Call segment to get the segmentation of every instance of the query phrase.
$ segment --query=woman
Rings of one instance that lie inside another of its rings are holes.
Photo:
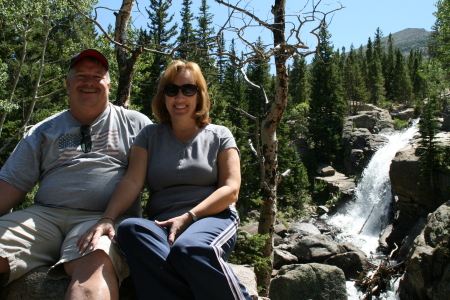
[[[239,155],[235,141],[231,133],[226,127],[210,124],[209,113],[210,103],[205,80],[198,65],[191,62],[174,61],[160,78],[157,94],[152,103],[153,112],[160,122],[146,127],[140,132],[131,150],[128,171],[117,187],[108,207],[99,222],[82,236],[78,243],[79,251],[84,252],[88,246],[93,247],[101,235],[106,234],[114,238],[114,220],[121,215],[140,193],[146,178],[151,194],[145,209],[149,220],[137,218],[128,219],[121,223],[117,231],[117,240],[127,258],[139,299],[251,299],[230,268],[225,262],[231,253],[236,241],[237,227],[239,220],[233,206],[237,200],[241,181]]]

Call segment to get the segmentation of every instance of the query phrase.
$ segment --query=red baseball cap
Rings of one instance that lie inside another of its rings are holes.
[[[88,57],[90,57],[99,60],[104,66],[108,71],[109,69],[109,65],[108,61],[104,55],[100,52],[94,49],[87,49],[75,55],[71,58],[71,61],[69,66],[69,70],[79,61],[83,58]]]

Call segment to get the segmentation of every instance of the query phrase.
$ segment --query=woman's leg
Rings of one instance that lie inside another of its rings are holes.
[[[167,258],[167,262],[178,271],[187,282],[194,295],[196,300],[211,299],[217,300],[246,299],[252,299],[245,290],[245,288],[239,281],[230,267],[226,264],[225,260],[229,257],[235,245],[239,220],[235,212],[227,210],[219,214],[201,219],[191,225],[174,243]]]
[[[157,225],[152,221],[136,218],[131,218],[122,222],[117,231],[117,240],[128,261],[134,284],[139,299],[169,299],[173,300],[182,299],[194,299],[193,295],[190,288],[184,279],[165,261],[171,249],[167,241],[167,234],[166,230]]]

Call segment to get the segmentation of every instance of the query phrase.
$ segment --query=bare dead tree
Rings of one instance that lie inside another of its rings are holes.
[[[289,21],[290,29],[286,30],[286,0],[275,0],[271,10],[273,17],[272,22],[265,21],[253,12],[247,2],[239,1],[235,6],[228,1],[214,0],[218,3],[228,7],[230,11],[228,20],[218,33],[217,38],[225,31],[232,31],[249,51],[241,58],[234,56],[232,58],[240,69],[253,60],[274,58],[276,71],[276,87],[275,98],[267,103],[265,113],[262,119],[261,130],[262,156],[261,160],[264,165],[261,174],[263,184],[262,191],[263,202],[260,212],[258,234],[269,234],[263,249],[263,256],[270,258],[268,267],[256,269],[257,281],[263,295],[268,295],[273,261],[273,248],[274,228],[277,212],[277,186],[288,173],[280,174],[278,166],[278,142],[276,134],[277,129],[287,105],[288,93],[288,79],[287,60],[295,55],[306,56],[316,53],[320,43],[319,34],[320,29],[324,26],[327,15],[343,8],[338,2],[338,8],[326,13],[318,10],[321,0],[317,1],[316,4],[312,3],[312,11],[304,12],[307,6],[306,4],[301,11],[292,15],[295,21]],[[251,27],[261,27],[270,31],[273,36],[273,45],[268,51],[264,52],[257,48],[255,43],[246,38],[245,31]],[[301,36],[304,28],[311,23],[315,24],[309,32],[317,40],[316,45],[312,49],[304,43]],[[259,85],[245,80],[253,89]],[[236,19],[240,20],[240,25],[235,26]],[[240,7],[241,2],[245,7]],[[221,48],[218,52],[224,52]],[[261,92],[264,98],[265,93]]]

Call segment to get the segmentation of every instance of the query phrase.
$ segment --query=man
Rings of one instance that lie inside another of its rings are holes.
[[[118,290],[122,279],[129,275],[128,267],[116,244],[112,243],[107,236],[103,236],[100,243],[83,254],[78,253],[77,240],[86,230],[100,219],[116,186],[126,171],[130,149],[135,137],[142,128],[152,122],[145,116],[135,111],[127,110],[109,103],[110,82],[107,59],[99,51],[88,49],[74,56],[71,61],[66,81],[70,109],[55,115],[35,125],[20,142],[0,172],[0,247],[0,271],[6,284],[18,278],[35,267],[53,264],[48,273],[51,278],[58,279],[68,275],[72,278],[65,299],[118,299]],[[8,213],[37,183],[39,187],[32,205],[24,210]],[[136,199],[125,217],[141,215],[140,200]],[[124,218],[110,221],[118,225]]]

